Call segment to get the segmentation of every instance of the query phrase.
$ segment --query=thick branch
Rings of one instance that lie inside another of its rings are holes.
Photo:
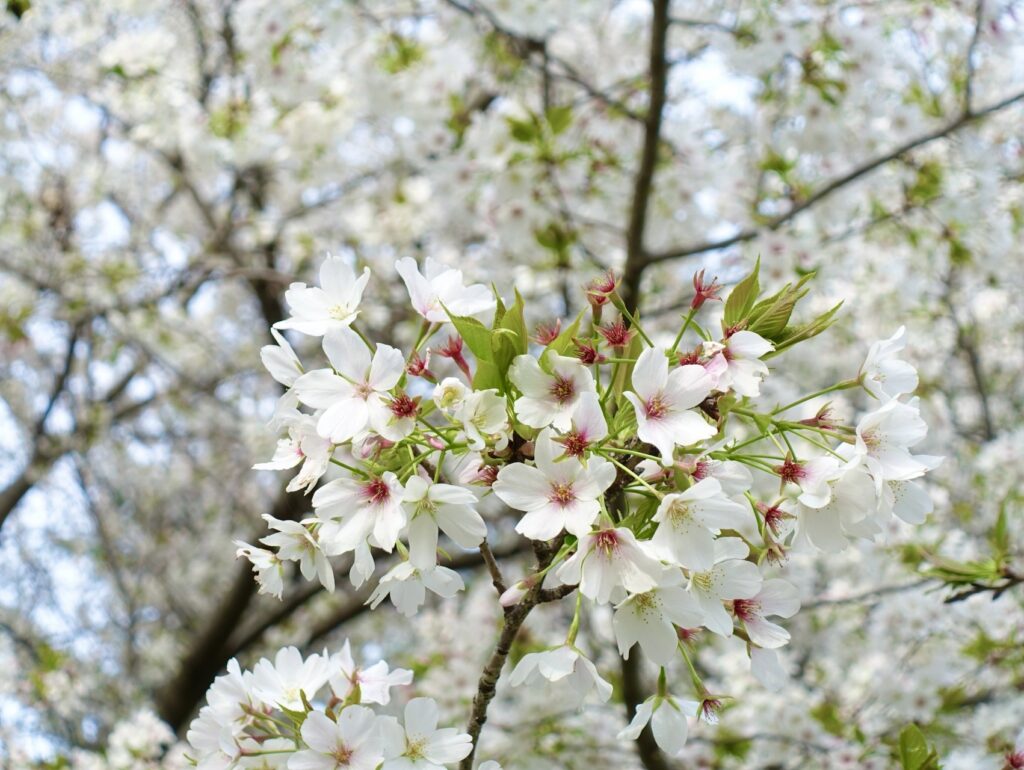
[[[639,289],[642,275],[647,263],[644,241],[649,203],[652,191],[661,133],[663,111],[666,99],[668,63],[666,57],[666,44],[669,25],[669,10],[670,0],[654,0],[651,32],[649,66],[650,76],[650,95],[648,108],[644,123],[644,135],[640,161],[635,175],[629,222],[626,235],[626,258],[619,292],[625,305],[634,312],[639,304]]]

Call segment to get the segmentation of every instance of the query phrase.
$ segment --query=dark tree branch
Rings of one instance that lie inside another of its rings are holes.
[[[663,112],[666,99],[668,64],[666,56],[667,33],[670,25],[669,12],[670,0],[654,0],[651,31],[649,65],[650,77],[650,94],[648,107],[644,122],[644,134],[640,160],[634,179],[630,215],[626,235],[626,257],[619,292],[624,304],[632,312],[638,308],[640,283],[647,263],[644,241],[649,204],[652,191],[660,141]]]

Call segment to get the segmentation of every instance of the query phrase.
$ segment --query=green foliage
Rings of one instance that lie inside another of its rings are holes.
[[[395,74],[407,70],[423,59],[425,52],[422,46],[413,39],[394,33],[388,36],[387,44],[378,61],[382,69],[389,74]]]
[[[758,257],[753,270],[741,281],[733,289],[725,303],[724,321],[725,327],[734,327],[746,319],[753,308],[760,290],[759,278],[760,258]]]
[[[6,11],[20,20],[31,8],[31,0],[7,0],[6,5]]]
[[[899,735],[898,750],[898,756],[903,770],[941,770],[941,765],[935,749],[929,746],[921,730],[916,725],[912,724],[904,728]]]

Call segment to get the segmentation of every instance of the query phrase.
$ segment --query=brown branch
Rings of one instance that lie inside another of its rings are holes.
[[[804,211],[851,183],[911,151],[946,137],[983,118],[1006,109],[1024,99],[1024,90],[979,110],[964,113],[945,126],[906,142],[890,151],[868,161],[826,184],[786,212],[759,225],[745,229],[733,236],[715,241],[708,241],[646,254],[646,264],[653,264],[669,260],[702,254],[726,248],[736,244],[752,240],[766,231],[774,231]]]
[[[973,103],[974,82],[976,71],[975,57],[977,46],[981,36],[984,20],[984,0],[977,0],[975,7],[974,20],[974,30],[966,53],[965,64],[966,71],[964,83],[963,108],[964,114],[971,114]]]
[[[649,65],[650,75],[650,98],[644,125],[644,135],[640,161],[635,175],[629,222],[626,235],[626,257],[619,292],[623,302],[631,312],[638,308],[640,282],[648,261],[644,246],[644,241],[650,196],[652,191],[661,133],[663,111],[666,99],[668,63],[666,56],[667,33],[670,25],[669,14],[670,0],[654,0],[651,30]]]
[[[494,649],[480,676],[466,731],[470,735],[472,743],[472,751],[459,763],[458,770],[472,770],[479,737],[483,727],[487,720],[487,710],[495,694],[496,685],[515,639],[527,617],[534,607],[543,602],[541,581],[538,581],[527,593],[519,603],[504,610],[504,625]],[[537,557],[537,571],[548,568],[559,548],[542,543],[532,543]]]

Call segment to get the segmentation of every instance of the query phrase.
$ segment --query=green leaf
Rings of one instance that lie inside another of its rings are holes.
[[[510,117],[506,118],[511,137],[520,143],[532,143],[541,137],[539,127],[531,116],[531,120],[522,120]]]
[[[585,311],[581,311],[570,325],[561,331],[557,337],[545,347],[545,351],[553,351],[561,355],[567,355],[573,346],[573,338],[577,336],[579,332],[579,327]]]
[[[725,307],[724,322],[727,327],[734,326],[746,318],[753,307],[760,290],[758,277],[760,261],[759,256],[752,272],[736,285],[726,301]]]
[[[768,298],[757,303],[751,310],[748,317],[747,329],[756,333],[768,340],[776,341],[785,330],[796,304],[810,291],[803,286],[815,276],[813,272],[805,275],[794,285],[790,283],[783,287],[780,291]]]
[[[471,350],[478,361],[493,361],[493,357],[491,341],[491,331],[479,321],[470,317],[454,316],[449,311],[448,316],[454,326],[462,338],[467,347]]]
[[[762,358],[769,358],[798,343],[814,337],[826,330],[835,320],[835,316],[844,302],[840,302],[832,308],[806,324],[787,327],[775,340],[776,345],[775,350],[768,353]]]
[[[904,728],[900,733],[898,747],[899,757],[903,770],[939,770],[940,766],[936,752],[928,746],[926,739],[920,729],[916,725],[912,724]]]
[[[566,105],[564,106],[552,107],[547,110],[545,114],[545,118],[553,134],[557,136],[564,132],[571,124],[572,118],[572,105]]]

